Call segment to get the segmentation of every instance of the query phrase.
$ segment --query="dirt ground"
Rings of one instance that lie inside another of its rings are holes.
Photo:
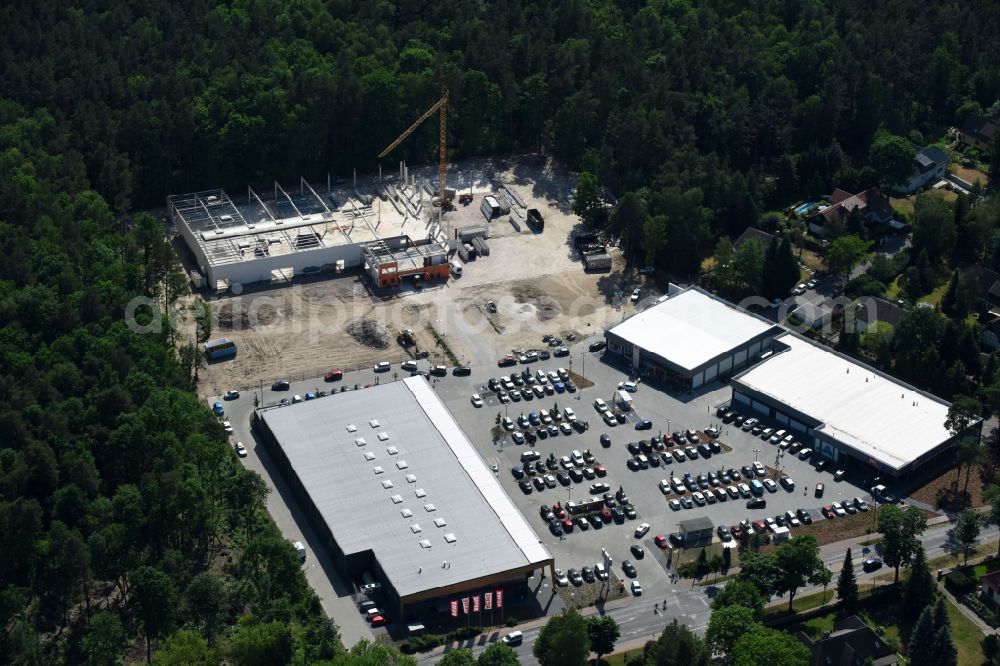
[[[859,512],[855,514],[833,519],[815,520],[812,524],[795,527],[795,536],[809,534],[815,537],[819,546],[866,534],[866,529],[870,528],[872,541],[877,540],[879,536],[875,529],[875,518],[874,511],[870,510],[866,512]],[[922,511],[928,519],[939,514],[927,511]]]
[[[956,163],[950,163],[947,170],[970,183],[975,183],[978,179],[985,188],[988,183],[988,176],[980,170],[968,168]]]
[[[462,276],[384,297],[373,295],[360,274],[296,280],[290,285],[253,289],[211,300],[215,325],[212,336],[233,338],[239,349],[236,359],[211,364],[201,372],[200,395],[211,396],[233,388],[248,388],[280,378],[294,380],[321,375],[331,369],[349,370],[368,367],[379,361],[400,362],[411,355],[395,342],[395,334],[404,327],[416,331],[417,348],[431,352],[430,362],[451,364],[435,333],[462,363],[485,365],[513,351],[540,347],[543,334],[590,336],[602,330],[604,325],[622,319],[629,312],[628,291],[642,284],[636,273],[623,285],[624,259],[612,248],[614,263],[611,273],[585,274],[571,242],[571,231],[581,223],[566,201],[575,184],[574,174],[556,170],[536,156],[525,159],[457,165],[448,180],[458,186],[474,181],[475,201],[444,215],[446,230],[483,222],[479,209],[481,197],[501,182],[520,196],[528,207],[540,209],[545,219],[544,233],[535,234],[520,220],[520,232],[504,217],[490,223],[490,255],[466,264]],[[361,317],[381,322],[393,333],[390,345],[383,350],[360,344],[345,332],[347,325]],[[489,300],[496,304],[496,313],[486,312]]]
[[[955,482],[958,471],[953,467],[921,487],[911,494],[913,498],[929,505],[949,511],[959,511],[966,506],[978,507],[985,506],[986,502],[982,495],[984,487],[979,470],[973,469],[969,478],[967,495],[965,491],[966,471],[962,470],[958,486],[958,495],[955,494]]]

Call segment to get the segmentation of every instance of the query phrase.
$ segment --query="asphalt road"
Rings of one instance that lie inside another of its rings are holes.
[[[618,644],[637,641],[655,640],[667,624],[676,619],[700,634],[704,633],[709,618],[711,599],[723,585],[718,587],[693,585],[688,581],[682,581],[675,585],[671,585],[666,593],[667,612],[654,612],[653,604],[663,602],[663,596],[648,594],[635,600],[632,604],[606,612],[620,624],[621,632]],[[950,536],[952,525],[946,524],[926,530],[921,539],[929,559],[954,551]],[[514,649],[525,666],[539,664],[532,653],[533,644],[538,635],[539,628],[524,630],[524,643]],[[825,547],[823,557],[825,564],[838,573],[844,554],[840,549]],[[855,565],[858,581],[868,580],[892,570],[884,568],[868,574],[860,570],[860,554],[855,550]],[[983,530],[980,541],[984,542],[996,538],[1000,533],[994,525]],[[444,654],[432,654],[419,659],[420,663],[431,664],[438,663]],[[796,592],[799,597],[820,591],[821,587],[808,586]],[[458,647],[470,647],[477,655],[487,648],[490,642],[478,645],[463,645]],[[592,608],[583,610],[587,614],[592,614]]]

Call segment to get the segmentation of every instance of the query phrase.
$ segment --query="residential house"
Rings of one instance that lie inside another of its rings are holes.
[[[753,227],[747,227],[743,233],[737,238],[733,245],[734,249],[738,249],[743,244],[751,240],[757,240],[763,249],[766,250],[774,240],[780,240],[777,236]]]
[[[980,337],[980,340],[983,345],[993,350],[1000,349],[1000,316],[986,315],[987,318],[979,320],[984,323]]]
[[[970,113],[966,118],[958,133],[958,137],[961,143],[974,147],[980,150],[988,152],[991,148],[994,137],[997,127],[997,122],[974,113]]]
[[[883,322],[895,327],[907,312],[895,303],[879,297],[866,297],[859,299],[855,313],[855,326],[858,333],[862,333],[872,324],[876,322]]]
[[[899,664],[898,658],[894,650],[857,616],[850,616],[836,623],[833,631],[818,640],[814,640],[801,631],[795,634],[796,638],[811,651],[809,666],[863,666],[868,663],[874,666],[895,666]]]
[[[895,212],[886,196],[876,186],[857,194],[852,194],[838,188],[829,197],[831,204],[825,207],[821,207],[812,215],[807,220],[810,232],[817,235],[822,235],[827,225],[838,220],[842,226],[846,226],[848,217],[856,208],[865,221],[871,224],[889,224],[893,222],[895,216]]]
[[[982,597],[992,602],[996,607],[1000,607],[1000,571],[994,571],[980,577],[979,581],[982,588]]]
[[[1000,304],[1000,274],[988,268],[981,268],[977,276],[978,289],[977,300],[978,304],[982,309],[989,310]]]
[[[918,151],[915,157],[915,169],[908,182],[899,189],[908,194],[928,185],[933,184],[944,178],[946,174],[949,161],[947,154],[939,148],[930,145]]]

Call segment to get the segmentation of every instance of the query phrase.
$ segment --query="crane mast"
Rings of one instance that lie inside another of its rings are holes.
[[[385,157],[416,130],[419,126],[436,112],[439,112],[439,159],[438,182],[438,205],[446,205],[451,203],[445,195],[447,170],[446,159],[446,115],[449,91],[445,90],[442,97],[424,113],[394,141],[384,150],[379,154],[379,158]]]

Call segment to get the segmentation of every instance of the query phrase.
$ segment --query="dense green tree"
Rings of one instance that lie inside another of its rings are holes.
[[[909,564],[919,548],[919,537],[926,528],[926,518],[917,507],[909,506],[903,509],[893,504],[886,504],[879,507],[877,517],[877,530],[883,535],[882,548],[884,562],[895,569],[895,577],[894,582],[898,582],[899,567],[905,564]]]
[[[912,145],[907,139],[892,134],[884,130],[879,130],[872,141],[869,149],[868,156],[869,161],[876,172],[881,182],[893,188],[905,184],[915,169],[914,162],[916,151]]]
[[[691,630],[688,626],[680,624],[675,619],[665,627],[658,639],[646,648],[646,663],[650,666],[706,666],[709,660],[710,655],[702,639]]]
[[[959,515],[956,521],[954,529],[955,538],[958,544],[962,546],[966,563],[970,549],[978,540],[981,532],[982,522],[980,515],[975,509],[970,508],[966,508]]]
[[[933,575],[927,563],[923,547],[918,546],[912,560],[909,575],[903,590],[903,603],[901,609],[902,614],[911,620],[915,620],[923,608],[931,604],[934,599],[937,590]]]
[[[728,582],[716,596],[712,603],[712,608],[716,610],[730,606],[740,606],[753,610],[755,618],[759,620],[763,617],[763,610],[766,600],[757,585],[750,581],[737,578]]]
[[[477,666],[518,666],[520,662],[516,654],[512,648],[501,643],[494,643],[485,649],[478,657],[477,662]]]
[[[338,656],[332,660],[333,666],[416,666],[417,662],[414,657],[400,653],[395,647],[389,644],[372,642],[365,640],[357,642],[347,653]]]
[[[600,187],[597,178],[593,173],[583,172],[578,179],[573,204],[573,212],[578,215],[589,225],[593,225],[598,221],[601,207]]]
[[[154,654],[152,662],[154,666],[211,666],[220,662],[217,654],[197,632],[185,630],[180,630],[169,637],[162,643]]]
[[[793,538],[779,545],[775,550],[773,554],[774,563],[779,572],[775,588],[778,594],[789,593],[789,611],[791,611],[794,599],[798,589],[807,583],[818,584],[820,579],[819,574],[825,567],[822,560],[819,556],[819,547],[813,535],[801,535]]]
[[[749,291],[756,294],[760,294],[763,286],[763,275],[765,260],[765,252],[759,241],[752,239],[741,244],[735,251],[733,265],[736,275]]]
[[[740,606],[725,606],[712,612],[705,635],[706,646],[715,654],[724,655],[732,655],[733,647],[742,635],[761,626],[755,614],[753,609]]]
[[[637,261],[642,257],[643,239],[643,227],[647,219],[646,204],[642,197],[637,192],[627,192],[620,198],[611,215],[608,227],[610,232],[622,238],[622,248],[625,255],[630,261]]]
[[[914,206],[913,232],[913,243],[917,251],[926,251],[931,262],[935,263],[942,258],[950,257],[954,250],[957,237],[953,213],[949,203],[939,196],[933,193],[924,193],[917,196]]]
[[[473,654],[471,649],[465,648],[459,648],[457,649],[449,650],[438,663],[448,666],[475,666],[477,661]]]
[[[215,575],[209,572],[202,572],[192,579],[185,591],[185,600],[191,617],[200,628],[204,637],[211,642],[224,624],[228,602],[225,588],[221,580]]]
[[[681,251],[680,247],[675,248],[668,245],[668,230],[670,222],[666,216],[662,215],[647,217],[642,229],[642,235],[645,264],[654,266],[660,263],[660,259],[665,249],[669,253],[675,251]]]
[[[921,609],[917,620],[911,630],[907,651],[912,663],[918,664],[922,663],[930,666],[935,663],[935,633],[933,616],[934,612],[933,607],[928,605]]]
[[[88,630],[81,643],[81,649],[85,662],[89,666],[114,666],[122,662],[120,656],[128,641],[128,637],[119,617],[114,613],[106,611],[101,611],[96,613],[90,618]]]
[[[730,663],[736,666],[800,666],[809,662],[809,649],[788,632],[765,628],[761,626],[747,632],[735,643]]]
[[[852,270],[863,257],[867,249],[867,242],[854,235],[846,235],[835,239],[831,244],[827,252],[826,259],[827,266],[830,272],[840,277],[846,281],[849,277]]]
[[[876,365],[887,369],[891,359],[894,331],[892,326],[886,322],[877,321],[865,328],[860,337],[860,347],[871,357],[875,360]]]
[[[847,614],[853,614],[857,610],[860,599],[859,592],[852,557],[851,549],[847,548],[837,583],[837,595],[844,613]]]
[[[147,661],[151,658],[151,643],[154,638],[164,638],[174,626],[176,592],[170,579],[161,571],[153,567],[146,566],[137,570],[132,576],[132,589],[146,643]]]
[[[597,654],[598,661],[605,655],[613,652],[615,644],[620,636],[620,628],[617,622],[610,615],[595,615],[587,618],[587,628],[591,650]]]
[[[753,551],[746,551],[741,556],[741,567],[738,576],[738,580],[753,583],[761,594],[768,598],[778,593],[783,584],[781,581],[783,574],[774,556]]]
[[[265,666],[269,664],[285,664],[291,659],[293,648],[292,635],[288,626],[279,622],[261,623],[252,620],[242,622],[230,641],[229,652],[236,663],[242,666]]]
[[[919,307],[908,310],[894,329],[893,344],[896,370],[904,379],[924,384],[928,377],[940,376],[944,373],[940,358],[939,347],[945,331],[946,320],[932,309]]]
[[[532,649],[533,654],[542,666],[581,666],[591,650],[587,621],[574,609],[567,609],[558,615],[551,617],[541,629]]]

